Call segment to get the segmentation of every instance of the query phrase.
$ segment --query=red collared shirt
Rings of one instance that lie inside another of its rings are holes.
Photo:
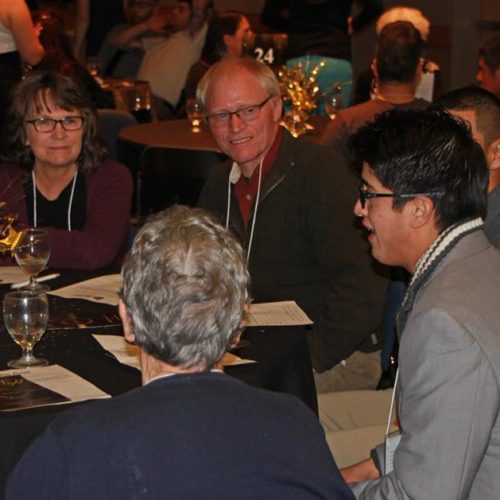
[[[240,211],[244,224],[244,225],[246,231],[250,219],[250,215],[257,195],[259,179],[259,168],[257,167],[250,178],[248,178],[241,176],[235,186],[235,194],[237,198]],[[261,186],[266,176],[271,170],[276,159],[282,138],[282,132],[281,127],[279,127],[274,142],[263,160]]]

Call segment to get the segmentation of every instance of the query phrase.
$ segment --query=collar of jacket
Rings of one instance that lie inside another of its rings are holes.
[[[263,179],[260,193],[259,206],[263,203],[266,198],[286,177],[294,167],[294,139],[288,131],[282,130],[282,141],[275,161],[268,175]],[[245,231],[242,218],[239,210],[232,209],[230,216],[230,225],[238,232],[245,244],[247,243],[247,235]],[[238,201],[234,191],[234,186],[231,186],[231,206],[238,207]],[[256,207],[255,204],[250,213],[250,219],[252,219]],[[259,215],[257,212],[257,219],[256,224],[258,224]]]

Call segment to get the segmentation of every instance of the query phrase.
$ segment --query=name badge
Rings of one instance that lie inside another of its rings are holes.
[[[399,444],[401,439],[401,435],[400,431],[395,431],[390,433],[386,436],[385,443],[385,450],[384,471],[384,475],[389,474],[393,470],[393,466],[394,454]]]

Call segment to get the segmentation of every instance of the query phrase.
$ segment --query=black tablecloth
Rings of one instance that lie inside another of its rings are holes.
[[[51,364],[58,364],[81,376],[112,396],[121,394],[141,384],[140,372],[134,368],[121,364],[105,351],[93,337],[92,333],[117,335],[122,333],[119,325],[113,324],[117,312],[116,307],[79,300],[72,300],[49,296],[50,317],[60,320],[70,315],[76,323],[83,319],[102,326],[82,329],[67,327],[63,329],[49,329],[35,348],[35,355],[47,358]],[[293,394],[303,400],[313,411],[317,412],[317,406],[314,382],[308,351],[305,327],[287,327],[248,328],[242,336],[249,344],[235,350],[235,354],[244,358],[255,359],[257,363],[226,368],[226,373],[257,387]],[[5,481],[9,472],[29,445],[44,429],[51,420],[62,412],[83,402],[69,405],[43,407],[13,412],[0,412],[0,491],[4,491]],[[8,369],[7,362],[21,355],[20,349],[10,338],[2,321],[0,327],[0,370]],[[62,272],[59,279],[47,282],[53,289],[92,276],[85,273]],[[8,286],[0,286],[0,295],[9,290]]]

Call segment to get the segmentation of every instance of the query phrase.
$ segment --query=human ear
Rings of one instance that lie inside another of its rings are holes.
[[[122,299],[120,299],[119,304],[119,314],[122,321],[124,334],[125,339],[129,342],[134,343],[135,341],[135,336],[133,331],[133,327],[131,318],[126,308],[126,306]]]
[[[500,169],[500,136],[490,144],[487,149],[486,153],[486,157],[489,169],[490,170],[496,170]]]
[[[411,209],[411,213],[410,226],[413,228],[419,228],[424,226],[431,222],[434,224],[434,217],[435,209],[433,201],[429,197],[425,196],[418,196],[409,202],[412,204]]]
[[[273,111],[273,117],[275,121],[279,121],[281,119],[282,111],[282,101],[280,96],[277,96],[272,98],[271,102]]]

